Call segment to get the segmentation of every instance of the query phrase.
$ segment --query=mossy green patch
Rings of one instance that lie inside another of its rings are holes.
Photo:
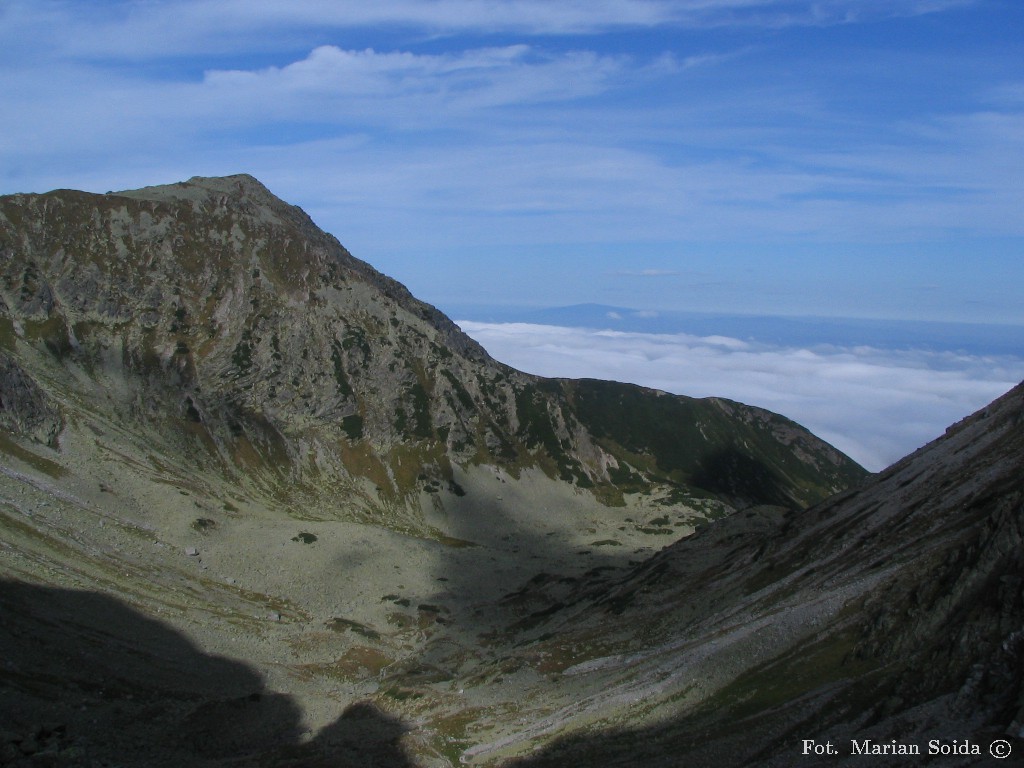
[[[614,382],[582,380],[563,383],[578,418],[611,454],[627,456],[628,463],[657,480],[674,484],[694,495],[704,494],[721,499],[741,501],[746,504],[780,504],[786,506],[800,506],[815,503],[864,476],[863,469],[836,454],[793,423],[775,414],[720,400],[697,400]],[[799,439],[805,443],[804,454],[798,454],[789,443]]]
[[[349,438],[354,442],[363,438],[364,421],[362,416],[358,414],[351,414],[342,418],[341,425],[343,430]]]
[[[723,720],[722,712],[728,712],[731,721],[767,713],[776,707],[795,701],[808,694],[839,681],[858,679],[874,670],[877,665],[858,658],[855,652],[856,638],[851,631],[838,633],[818,641],[799,645],[781,656],[752,669],[742,674],[703,703],[698,711],[713,712]]]
[[[0,452],[6,453],[54,479],[58,479],[69,474],[63,466],[24,447],[14,440],[9,434],[0,429]]]

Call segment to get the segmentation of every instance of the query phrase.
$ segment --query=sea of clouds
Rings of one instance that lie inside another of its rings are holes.
[[[763,344],[728,337],[626,332],[522,323],[488,323],[459,320],[459,325],[499,360],[521,370],[547,377],[596,378],[629,382],[692,397],[719,396],[769,409],[795,420],[872,471],[878,471],[944,433],[945,428],[990,402],[1024,379],[1024,357],[983,355],[944,351],[820,345],[805,347]]]

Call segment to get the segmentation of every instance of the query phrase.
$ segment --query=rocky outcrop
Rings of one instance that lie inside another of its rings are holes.
[[[51,447],[56,445],[62,425],[59,409],[51,403],[44,391],[24,369],[8,355],[0,349],[0,427],[12,433],[30,438]]]

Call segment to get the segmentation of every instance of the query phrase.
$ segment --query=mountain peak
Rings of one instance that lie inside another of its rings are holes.
[[[269,188],[252,175],[243,173],[220,177],[211,177],[193,176],[184,184],[207,191],[212,194],[227,195],[237,200],[247,200],[259,204],[283,204],[282,200],[272,193]]]
[[[439,472],[451,478],[450,464],[469,462],[541,468],[554,479],[622,498],[615,478],[654,477],[674,499],[692,485],[733,507],[765,502],[807,505],[859,479],[864,471],[808,433],[802,455],[779,447],[780,432],[773,418],[741,407],[728,415],[711,402],[659,398],[635,388],[540,380],[499,364],[443,314],[412,296],[405,287],[349,254],[335,238],[319,229],[301,210],[282,201],[250,174],[192,178],[187,181],[104,195],[60,191],[43,195],[0,198],[0,243],[11,255],[1,273],[0,298],[15,314],[6,323],[45,337],[62,362],[113,377],[129,391],[145,385],[145,397],[170,420],[184,418],[218,459],[235,466],[242,438],[269,445],[301,430],[323,430],[324,445],[314,451],[339,483],[352,484],[354,476],[375,475],[374,484],[402,497],[401,504],[419,509],[418,489]],[[281,447],[268,465],[275,473],[288,466],[293,486],[302,483],[308,446]],[[338,452],[338,439],[372,452],[374,462],[351,462]],[[760,480],[744,485],[735,478],[739,466],[758,466]],[[33,347],[13,335],[15,359],[27,363]],[[410,442],[423,445],[413,460],[402,453]],[[722,440],[699,437],[716,424]],[[109,350],[123,350],[112,368]],[[618,409],[616,418],[607,419],[606,408]],[[681,451],[680,440],[697,442]]]
[[[225,194],[237,199],[248,198],[256,202],[280,201],[268,188],[252,175],[243,173],[219,177],[193,176],[186,181],[169,184],[149,186],[132,190],[126,190],[113,193],[119,196],[153,200],[182,199],[195,199],[216,194]]]
[[[210,177],[194,176],[186,181],[165,185],[159,185],[112,193],[114,197],[124,197],[155,202],[187,202],[208,207],[212,205],[252,216],[257,219],[268,222],[276,220],[286,221],[307,229],[309,234],[321,234],[307,214],[298,207],[287,203],[275,195],[261,182],[252,175],[244,173],[220,177]]]

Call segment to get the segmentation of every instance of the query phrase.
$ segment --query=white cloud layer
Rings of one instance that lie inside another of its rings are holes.
[[[886,350],[867,347],[847,348],[824,346],[815,349],[761,345],[721,336],[699,337],[682,334],[646,334],[514,323],[496,324],[462,321],[458,324],[496,358],[521,370],[548,377],[597,378],[629,382],[692,397],[719,396],[770,409],[793,419],[875,472],[942,434],[946,427],[980,408],[1024,379],[1024,359],[913,350]]]

